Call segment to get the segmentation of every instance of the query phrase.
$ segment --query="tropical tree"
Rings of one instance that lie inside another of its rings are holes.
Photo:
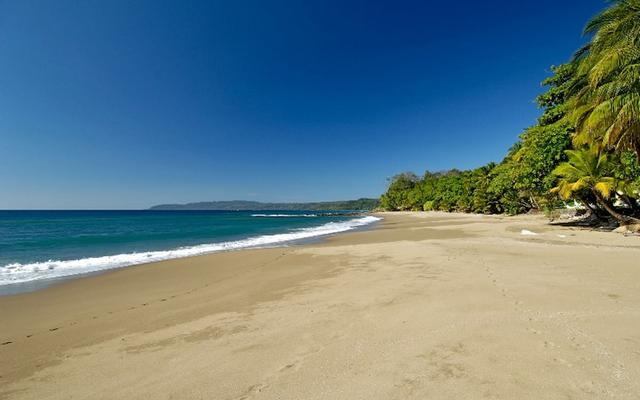
[[[419,180],[414,174],[402,174],[393,178],[392,183],[382,198],[382,206],[391,209],[414,209],[514,214],[526,212],[532,209],[552,209],[562,205],[556,194],[565,199],[572,198],[580,201],[597,216],[609,214],[624,224],[640,222],[640,59],[640,0],[611,0],[612,5],[589,22],[585,29],[586,34],[592,35],[590,43],[576,53],[572,61],[552,68],[553,75],[541,82],[548,89],[535,100],[543,112],[535,125],[525,130],[501,162],[466,171],[452,170],[434,173],[428,172]],[[625,208],[616,208],[616,201],[622,202]]]
[[[520,196],[528,200],[531,205],[537,209],[542,208],[540,203],[550,204],[549,191],[554,185],[554,180],[551,173],[560,163],[566,160],[565,150],[570,149],[571,141],[569,130],[565,124],[556,123],[548,126],[538,125],[528,129],[521,136],[522,144],[519,149],[513,156],[512,166],[513,184]]]
[[[586,192],[592,194],[602,208],[614,218],[624,224],[635,223],[640,223],[639,219],[619,213],[612,204],[611,200],[619,183],[613,175],[615,167],[610,155],[594,146],[594,147],[577,150],[569,150],[565,151],[569,161],[560,164],[552,173],[559,178],[558,185],[551,191],[559,194],[564,200],[572,197],[583,198]]]
[[[513,215],[529,211],[533,207],[528,198],[521,196],[521,191],[515,188],[514,182],[516,182],[517,162],[513,159],[512,155],[508,155],[503,162],[496,166],[492,171],[492,178],[487,191],[492,200],[492,205],[497,213],[504,213]]]
[[[576,133],[574,140],[575,146],[592,145],[619,150],[631,149],[640,157],[640,0],[614,0],[612,6],[593,18],[586,26],[585,33],[593,36],[591,42],[576,53],[575,61],[578,65],[576,76],[572,83],[574,95],[569,105],[573,111],[569,114],[576,125]]]
[[[495,175],[497,181],[493,188],[503,199],[501,203],[506,206],[510,213],[527,211],[532,208],[539,209],[551,209],[558,205],[557,196],[550,195],[549,190],[554,186],[555,180],[551,173],[555,167],[566,159],[564,150],[571,148],[571,137],[574,129],[572,123],[566,118],[567,108],[566,100],[571,90],[577,64],[570,63],[551,67],[553,74],[541,83],[548,89],[536,98],[536,102],[543,112],[535,125],[525,130],[520,136],[520,140],[512,147]],[[503,197],[501,193],[507,191]]]
[[[618,182],[616,190],[621,196],[622,200],[629,206],[636,215],[640,215],[640,206],[638,203],[638,197],[640,197],[640,164],[634,152],[627,151],[621,153],[617,158],[615,165],[614,176]]]
[[[419,179],[414,173],[406,172],[397,175],[389,179],[389,186],[387,192],[380,198],[381,205],[384,209],[393,210],[408,210],[412,209],[409,193],[416,185]]]

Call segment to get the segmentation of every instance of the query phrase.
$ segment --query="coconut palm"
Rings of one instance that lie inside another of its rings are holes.
[[[569,150],[565,151],[569,161],[560,164],[552,173],[559,178],[558,185],[550,191],[557,193],[564,199],[585,197],[585,192],[592,193],[601,207],[614,218],[624,224],[635,223],[640,223],[638,219],[617,212],[609,201],[620,183],[612,175],[614,165],[609,154],[595,147],[576,150]]]
[[[577,74],[573,83],[574,95],[569,102],[569,107],[575,111],[570,114],[576,125],[575,145],[596,144],[604,148],[631,149],[640,157],[640,0],[613,0],[613,5],[592,19],[585,28],[585,33],[593,35],[591,42],[576,54],[575,61],[578,65]]]

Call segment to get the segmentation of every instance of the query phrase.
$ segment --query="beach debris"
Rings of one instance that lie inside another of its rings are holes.
[[[640,224],[631,224],[629,225],[622,225],[619,227],[613,230],[613,232],[626,234],[625,235],[625,236],[630,235],[632,235],[640,233]]]
[[[568,235],[561,234],[557,234],[558,237],[562,238],[566,238],[567,236]]]
[[[534,236],[539,234],[534,232],[533,232],[529,230],[523,229],[522,229],[520,233],[521,235],[530,236]]]

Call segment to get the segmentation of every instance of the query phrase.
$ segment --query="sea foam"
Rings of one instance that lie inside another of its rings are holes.
[[[270,218],[280,218],[299,217],[316,217],[319,215],[315,214],[254,214],[250,215],[253,217]]]
[[[240,240],[191,246],[169,250],[122,254],[71,260],[52,260],[26,264],[14,263],[0,267],[0,285],[28,282],[37,280],[59,278],[146,263],[245,248],[265,247],[281,245],[294,241],[338,233],[347,231],[379,221],[380,218],[369,216],[338,222],[330,222],[320,226],[299,229],[280,234],[258,236]]]

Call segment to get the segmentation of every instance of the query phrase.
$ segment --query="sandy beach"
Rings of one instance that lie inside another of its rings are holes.
[[[640,238],[552,226],[541,216],[508,217],[433,213],[392,213],[373,230],[336,235],[321,243],[281,248],[237,251],[154,263],[73,280],[31,293],[0,297],[0,399],[529,399],[637,399],[640,395]],[[522,235],[523,229],[536,234]]]

